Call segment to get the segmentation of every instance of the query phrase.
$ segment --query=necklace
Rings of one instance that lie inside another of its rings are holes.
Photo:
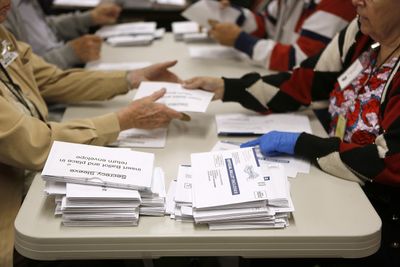
[[[371,69],[366,80],[363,84],[365,86],[369,85],[370,80],[379,70],[395,53],[400,47],[400,43],[399,43],[394,50],[391,51],[388,56],[386,56],[384,60],[377,66],[374,65],[378,62],[377,61],[378,56],[377,56],[372,60],[371,61],[371,66],[370,64]],[[373,51],[376,48],[372,48]],[[379,47],[378,45],[377,47]]]

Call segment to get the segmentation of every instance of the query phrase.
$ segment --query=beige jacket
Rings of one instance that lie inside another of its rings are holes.
[[[112,113],[97,117],[59,123],[40,120],[25,113],[19,108],[15,100],[10,96],[9,91],[4,82],[0,81],[0,267],[12,267],[14,221],[21,202],[24,170],[41,171],[53,141],[57,140],[98,145],[103,145],[115,140],[120,130],[116,114]],[[7,71],[15,83],[19,85],[25,95],[36,107],[43,118],[47,118],[48,113],[46,102],[59,103],[74,103],[85,100],[105,100],[128,91],[128,84],[125,78],[126,72],[106,72],[84,71],[80,69],[71,69],[64,72],[55,66],[47,63],[41,58],[32,53],[30,48],[27,44],[19,42],[0,25],[0,41],[9,40],[19,54],[16,60],[7,67]]]

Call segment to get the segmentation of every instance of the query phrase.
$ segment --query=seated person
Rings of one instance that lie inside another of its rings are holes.
[[[46,16],[40,6],[37,0],[11,0],[12,8],[4,24],[9,31],[19,40],[30,44],[34,53],[41,56],[48,62],[56,65],[60,68],[65,69],[79,66],[90,61],[99,59],[102,41],[100,37],[91,34],[87,34],[91,26],[112,24],[116,22],[121,11],[120,6],[110,3],[104,3],[91,10],[84,12],[77,12],[51,16]]]
[[[272,0],[270,1],[252,1],[259,5],[252,8],[259,12],[237,7],[241,12],[236,24],[230,23],[220,23],[212,22],[212,28],[209,33],[211,37],[221,44],[233,47],[249,56],[254,64],[273,70],[283,71],[290,70],[297,64],[309,57],[316,54],[327,45],[336,33],[344,28],[355,16],[355,11],[350,0],[323,0],[319,1],[305,0]],[[221,5],[226,6],[229,0],[222,0]]]
[[[302,106],[309,106],[312,101],[324,99],[329,100],[329,111],[331,115],[330,137],[325,138],[306,133],[284,132],[270,132],[259,138],[242,145],[245,146],[259,146],[264,155],[273,155],[277,153],[295,154],[313,161],[323,170],[335,176],[362,184],[364,189],[383,221],[381,250],[362,266],[400,266],[400,255],[399,251],[400,231],[399,215],[400,210],[400,32],[398,10],[400,10],[400,2],[395,0],[383,1],[352,0],[356,7],[359,18],[352,21],[350,25],[333,39],[324,50],[317,55],[304,61],[290,73],[283,72],[274,75],[262,76],[256,73],[250,73],[238,79],[197,77],[185,81],[184,86],[188,88],[201,88],[215,93],[215,99],[238,102],[245,107],[262,113],[295,111]]]
[[[115,141],[120,131],[131,128],[139,128],[148,129],[164,127],[173,119],[183,119],[183,114],[154,101],[165,95],[165,89],[160,90],[149,96],[132,102],[118,111],[91,118],[80,119],[63,122],[54,122],[48,121],[48,111],[45,101],[56,103],[75,103],[88,100],[106,100],[118,95],[127,93],[131,88],[136,88],[141,81],[152,80],[159,80],[175,82],[179,81],[178,77],[168,71],[169,67],[175,65],[176,61],[155,64],[145,68],[127,72],[123,71],[105,72],[74,69],[63,71],[34,54],[27,44],[18,41],[0,24],[0,43],[2,53],[0,59],[0,215],[0,267],[13,267],[14,231],[14,221],[21,203],[24,181],[27,171],[40,171],[43,167],[52,144],[54,140],[95,145],[105,145]],[[9,0],[0,0],[0,22],[3,22],[10,7]]]

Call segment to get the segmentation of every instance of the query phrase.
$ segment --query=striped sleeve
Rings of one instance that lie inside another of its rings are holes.
[[[261,112],[271,110],[274,112],[280,112],[297,110],[302,105],[307,106],[314,100],[321,100],[328,99],[330,91],[333,89],[334,84],[344,67],[343,62],[347,60],[345,56],[352,47],[358,28],[357,22],[355,19],[347,28],[338,34],[330,44],[319,54],[309,58],[301,63],[300,67],[294,69],[292,73],[283,72],[276,74],[262,77],[256,73],[248,74],[239,79],[232,79],[224,78],[225,82],[225,86],[224,101],[234,101],[238,102],[247,108]]]
[[[267,68],[273,70],[283,71],[290,70],[300,62],[309,57],[316,54],[324,48],[338,32],[344,28],[355,16],[355,10],[349,0],[323,0],[312,10],[304,9],[293,34],[295,38],[292,43],[288,44],[277,42],[272,39],[262,39],[258,36],[253,35],[247,32],[242,32],[235,43],[235,48],[249,55],[256,64]],[[272,16],[265,18],[265,24],[272,25],[266,29],[273,31],[274,26],[271,20]],[[274,36],[274,32],[269,32],[267,36]]]
[[[295,151],[296,154],[316,161],[321,169],[336,176],[361,183],[368,181],[394,186],[400,186],[400,73],[397,71],[396,78],[391,83],[389,91],[391,92],[386,104],[381,106],[382,119],[381,126],[383,129],[383,133],[377,136],[372,144],[362,145],[343,142],[338,138],[334,137],[330,138],[322,138],[305,133],[301,134],[296,144]]]
[[[266,112],[270,110],[274,112],[284,112],[298,109],[302,105],[308,105],[314,100],[327,99],[339,75],[364,51],[369,47],[372,42],[368,37],[360,34],[356,19],[350,25],[336,36],[333,40],[321,53],[302,62],[299,68],[294,69],[293,73],[281,73],[263,77],[255,73],[248,74],[240,79],[225,79],[225,86],[224,101],[235,101],[240,103],[245,107],[260,112]],[[400,186],[400,74],[397,68],[394,72],[394,77],[388,80],[388,92],[380,108],[380,121],[383,131],[371,144],[363,145],[343,142],[337,137],[323,138],[305,133],[301,134],[296,144],[295,153],[314,161],[325,171],[338,177],[362,183],[366,181],[375,181],[379,183]]]

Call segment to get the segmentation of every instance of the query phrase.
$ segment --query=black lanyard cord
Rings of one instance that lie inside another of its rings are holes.
[[[0,62],[0,68],[2,73],[6,76],[7,80],[8,81],[4,81],[4,80],[0,78],[1,81],[9,90],[16,98],[17,100],[25,106],[30,113],[31,115],[35,117],[34,113],[31,108],[31,107],[27,102],[23,95],[23,93],[20,87],[15,83],[11,77],[8,72]],[[44,121],[44,120],[41,115],[41,114],[33,103],[32,104],[36,110],[38,115],[39,115],[41,120]]]

